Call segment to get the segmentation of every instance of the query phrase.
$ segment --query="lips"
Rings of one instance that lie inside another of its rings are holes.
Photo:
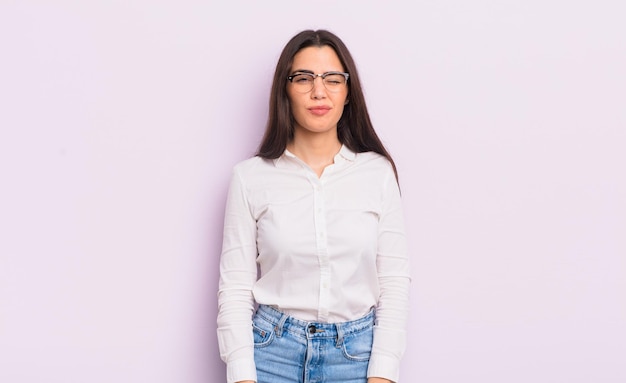
[[[324,115],[329,112],[331,108],[326,106],[318,106],[309,108],[308,109],[312,114],[317,115]]]

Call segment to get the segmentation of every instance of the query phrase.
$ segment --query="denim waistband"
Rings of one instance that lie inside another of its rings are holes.
[[[336,338],[341,339],[345,336],[368,328],[374,326],[375,317],[375,313],[374,309],[364,316],[358,319],[352,321],[333,323],[313,322],[309,322],[298,319],[288,315],[272,307],[265,305],[259,305],[256,314],[260,317],[273,324],[275,329],[279,337],[282,331],[287,331],[293,334],[307,338]]]

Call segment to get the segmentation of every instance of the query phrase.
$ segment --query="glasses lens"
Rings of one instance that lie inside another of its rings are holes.
[[[309,91],[313,88],[314,76],[310,74],[297,74],[293,76],[292,82],[296,90],[304,93]]]
[[[345,85],[346,81],[345,77],[341,74],[328,74],[324,79],[324,83],[326,87],[329,91],[339,91]]]

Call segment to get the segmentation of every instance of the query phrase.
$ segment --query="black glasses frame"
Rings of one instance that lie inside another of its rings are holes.
[[[287,79],[291,82],[293,82],[294,77],[298,76],[299,75],[307,75],[311,76],[314,78],[321,77],[323,81],[327,76],[332,75],[342,75],[345,79],[346,83],[348,81],[349,77],[349,73],[345,72],[331,71],[319,74],[315,74],[307,72],[297,72],[287,77]]]

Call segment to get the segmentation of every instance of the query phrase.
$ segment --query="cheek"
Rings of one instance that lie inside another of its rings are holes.
[[[346,97],[342,97],[337,99],[336,99],[334,103],[335,107],[339,113],[340,115],[344,113],[345,107],[348,103],[348,98]]]
[[[347,105],[349,102],[349,93],[344,94],[346,95],[339,95],[335,98],[334,103],[335,101],[335,105]]]
[[[340,119],[343,114],[345,108],[343,107],[346,105],[342,104],[338,104],[336,108],[337,114],[337,119]]]
[[[292,122],[294,122],[299,125],[307,124],[305,122],[307,118],[306,114],[305,113],[302,109],[303,108],[299,108],[297,103],[290,103],[290,114]]]
[[[300,95],[294,95],[290,92],[288,92],[288,102],[290,109],[292,113],[296,110],[303,104],[302,97],[297,97]]]

